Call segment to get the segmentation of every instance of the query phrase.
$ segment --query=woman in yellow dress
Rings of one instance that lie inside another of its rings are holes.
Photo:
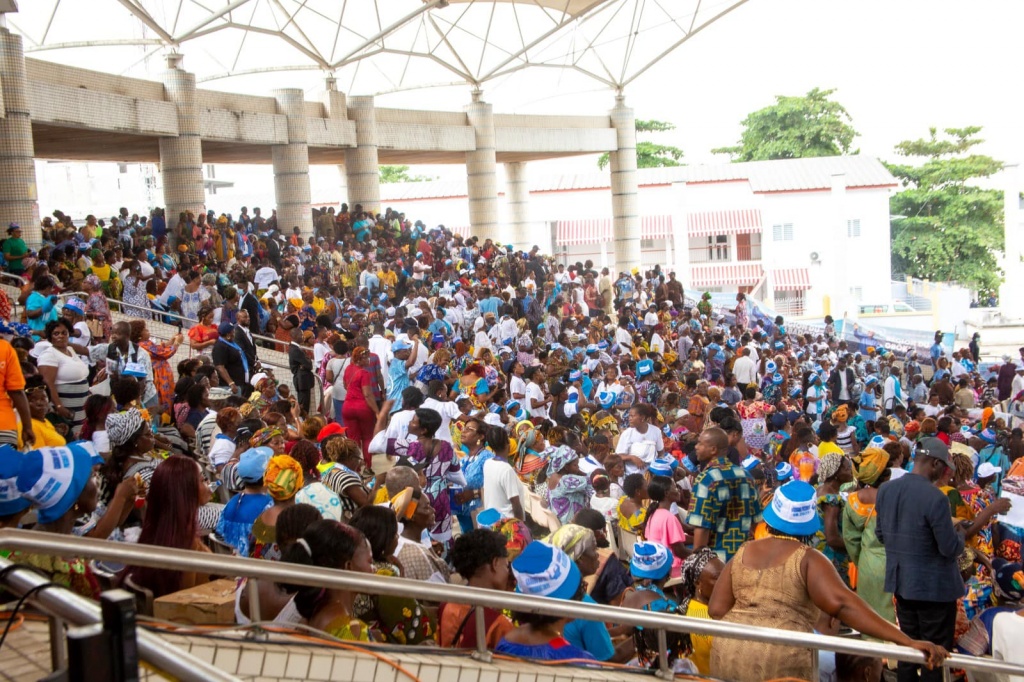
[[[619,528],[624,531],[641,536],[647,512],[646,502],[647,492],[647,482],[643,474],[635,473],[626,476],[623,481],[622,488],[625,495],[621,497],[616,510]]]

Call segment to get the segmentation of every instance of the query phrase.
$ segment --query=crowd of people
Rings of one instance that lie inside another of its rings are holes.
[[[161,212],[79,221],[58,211],[43,221],[43,248],[30,250],[13,224],[2,247],[7,270],[25,279],[18,299],[0,295],[0,372],[0,525],[47,531],[448,583],[797,631],[835,634],[842,628],[921,650],[927,664],[893,663],[899,680],[942,679],[937,667],[952,650],[1022,662],[1024,577],[1020,555],[1021,529],[1005,520],[1012,495],[1024,495],[1024,437],[1012,420],[1024,418],[1024,352],[983,370],[977,340],[949,353],[938,334],[929,354],[850,345],[831,324],[801,327],[762,315],[740,292],[733,307],[714,306],[710,292],[691,297],[674,274],[657,267],[612,275],[589,262],[565,264],[543,254],[426,226],[390,209],[378,215],[344,205],[314,211],[311,237],[243,207],[238,216],[182,213],[172,227]],[[461,648],[477,647],[476,610],[460,604],[259,582],[258,614],[241,581],[235,608],[237,622],[304,623],[340,639]],[[657,631],[486,608],[486,645],[496,652],[523,657],[659,667]],[[693,634],[666,633],[672,670],[738,680],[810,677],[814,663],[808,650]],[[96,598],[101,584],[86,561],[14,552],[11,560],[33,565],[84,595]],[[158,597],[201,584],[208,576],[129,566],[115,580]],[[821,655],[822,679],[879,679],[883,662],[861,657]],[[286,352],[289,381],[270,363],[267,350]],[[156,324],[181,327],[159,343],[149,333]],[[191,356],[173,368],[170,361],[186,342]]]

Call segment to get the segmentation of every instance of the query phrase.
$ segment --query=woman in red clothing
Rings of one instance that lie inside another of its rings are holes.
[[[368,447],[372,438],[379,408],[371,388],[376,378],[368,370],[369,351],[364,347],[357,347],[352,354],[352,359],[344,373],[343,380],[346,390],[346,396],[342,408],[342,416],[350,438],[360,443],[367,468],[372,468],[372,458],[368,451]]]
[[[131,320],[130,325],[130,338],[132,342],[140,346],[150,355],[153,372],[153,379],[157,392],[158,402],[166,411],[170,411],[174,394],[174,375],[169,361],[177,351],[183,339],[180,333],[175,336],[169,341],[157,343],[152,340],[146,323],[142,320]]]

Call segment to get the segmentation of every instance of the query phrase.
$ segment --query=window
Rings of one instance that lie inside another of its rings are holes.
[[[641,239],[641,249],[653,249],[655,245],[655,240],[651,239]]]
[[[850,238],[856,238],[861,236],[861,225],[859,219],[853,219],[847,221],[847,236]]]
[[[775,292],[775,309],[777,313],[786,316],[796,316],[804,314],[805,306],[804,290],[781,290]]]
[[[863,291],[862,287],[850,287],[850,294],[854,299],[858,301],[862,300],[863,296]]]
[[[773,241],[793,241],[793,224],[789,223],[784,224],[779,224],[773,225],[772,231],[773,235]]]

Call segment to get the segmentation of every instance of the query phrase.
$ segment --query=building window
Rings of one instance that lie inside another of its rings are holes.
[[[850,294],[852,298],[859,302],[863,299],[863,291],[862,287],[850,287]]]
[[[651,239],[641,239],[641,249],[653,249],[655,245],[655,240]]]
[[[853,219],[847,221],[847,236],[850,238],[856,238],[861,236],[861,224],[859,219]]]
[[[689,242],[690,263],[698,263],[721,262],[730,260],[729,235],[710,235],[705,237],[690,237]]]
[[[805,298],[803,290],[783,290],[775,292],[775,309],[778,314],[785,316],[799,316],[804,314],[805,306]]]
[[[773,235],[773,241],[793,241],[793,223],[786,223],[784,224],[779,224],[773,225],[772,231]]]

